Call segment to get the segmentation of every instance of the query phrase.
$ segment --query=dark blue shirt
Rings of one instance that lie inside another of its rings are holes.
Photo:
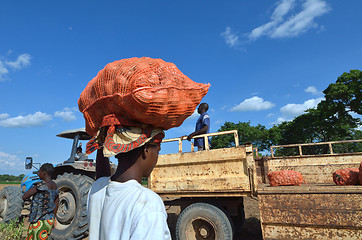
[[[210,119],[208,113],[202,113],[198,119],[196,123],[195,131],[197,131],[201,129],[206,125],[208,126],[207,132],[205,133],[209,133],[210,127]],[[194,141],[194,146],[203,147],[205,147],[204,140],[204,138],[195,138]],[[209,146],[211,142],[210,143],[210,138],[209,141]]]
[[[37,192],[33,197],[33,199],[30,211],[29,219],[28,221],[32,223],[34,223],[38,221],[39,220],[47,220],[54,218],[55,201],[59,194],[59,193],[58,189],[54,190],[48,188],[44,181],[42,181],[35,184],[36,190],[37,188]]]

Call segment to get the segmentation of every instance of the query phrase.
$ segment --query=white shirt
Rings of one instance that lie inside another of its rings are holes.
[[[89,240],[127,240],[158,239],[167,240],[171,239],[170,233],[167,224],[167,215],[163,201],[156,193],[144,187],[135,180],[130,180],[124,183],[109,181],[109,178],[99,178],[93,185],[88,198],[89,207],[88,212],[90,228]]]

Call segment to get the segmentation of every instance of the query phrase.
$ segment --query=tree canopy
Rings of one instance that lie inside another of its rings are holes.
[[[1,175],[0,176],[0,182],[19,182],[23,179],[25,175],[23,174],[22,174],[18,176],[11,175],[7,174],[3,174]]]
[[[325,100],[321,101],[315,109],[308,109],[305,113],[296,117],[291,121],[286,121],[276,125],[269,129],[259,124],[251,127],[250,122],[241,122],[237,123],[227,122],[218,130],[223,131],[235,129],[238,130],[239,138],[240,143],[250,142],[261,151],[267,149],[272,145],[281,145],[297,143],[307,143],[344,140],[361,139],[362,133],[358,128],[361,124],[361,119],[352,117],[352,113],[362,114],[361,106],[362,72],[358,70],[352,70],[348,73],[344,73],[338,78],[336,82],[329,85],[323,92],[325,95]],[[233,146],[235,144],[232,136],[225,136],[212,137],[211,146],[214,148]],[[362,151],[360,142],[359,144],[346,144],[342,147],[340,147],[340,151]],[[328,151],[327,147],[319,146],[309,149],[312,151],[322,153]],[[292,151],[296,151],[279,149],[278,151]]]

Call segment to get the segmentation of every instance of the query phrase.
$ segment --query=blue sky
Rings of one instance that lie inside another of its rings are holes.
[[[284,120],[289,120],[302,113],[305,109],[315,107],[323,97],[322,91],[340,75],[352,69],[361,69],[362,44],[362,1],[356,0],[343,1],[337,0],[225,1],[26,1],[2,0],[0,4],[0,172],[17,175],[28,172],[24,168],[25,156],[32,156],[36,162],[60,163],[69,158],[72,141],[55,136],[62,131],[84,126],[84,119],[78,110],[77,101],[86,84],[109,62],[125,58],[147,56],[175,63],[182,72],[196,82],[212,84],[203,101],[210,104],[211,131],[215,133],[225,121],[238,122],[250,121],[252,125],[262,124],[267,127]],[[195,115],[185,121],[183,125],[165,132],[167,138],[182,136],[193,131],[196,119]],[[176,146],[164,144],[162,152],[177,152]]]

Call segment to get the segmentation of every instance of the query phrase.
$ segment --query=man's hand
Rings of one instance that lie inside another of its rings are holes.
[[[193,134],[192,132],[191,134],[187,136],[187,140],[190,141],[191,141],[191,138],[195,136],[194,132]]]

